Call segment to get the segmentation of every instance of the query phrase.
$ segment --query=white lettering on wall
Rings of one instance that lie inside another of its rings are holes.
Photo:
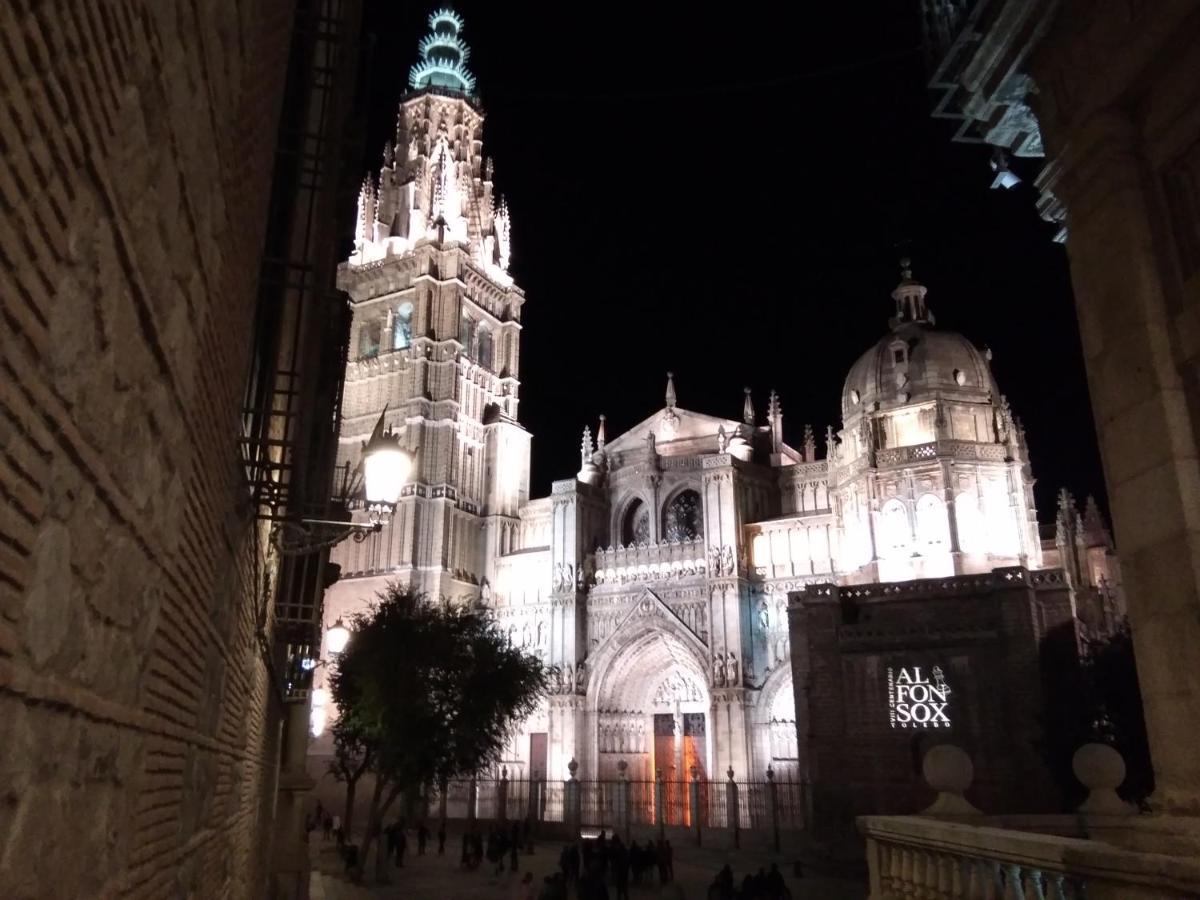
[[[891,728],[912,728],[917,729],[950,728],[948,707],[951,690],[947,684],[941,667],[934,665],[925,676],[921,666],[905,667],[897,669],[889,667],[887,671],[887,683],[889,718]]]

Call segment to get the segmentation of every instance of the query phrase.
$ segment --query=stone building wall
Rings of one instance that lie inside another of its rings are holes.
[[[855,814],[911,814],[931,805],[935,796],[922,780],[921,763],[930,746],[947,742],[961,746],[973,758],[976,776],[968,798],[989,813],[1056,811],[1057,795],[1039,748],[1045,706],[1042,665],[1043,639],[1073,626],[1071,601],[1062,571],[1010,568],[958,578],[856,586],[812,585],[788,598],[800,770],[812,784],[813,832],[827,835],[852,826]],[[950,688],[946,718],[933,728],[890,723],[889,674],[919,666],[924,679],[932,677],[936,665]]]
[[[263,895],[279,725],[254,633],[270,575],[264,533],[251,518],[238,464],[237,434],[293,4],[279,0],[200,5],[166,0],[126,0],[73,4],[12,0],[0,12],[0,495],[0,883],[5,897],[247,897]]]
[[[1084,355],[1138,664],[1138,675],[1155,772],[1154,809],[1194,817],[1200,812],[1200,754],[1195,753],[1200,707],[1200,679],[1184,674],[1200,671],[1200,288],[1200,7],[1188,0],[1098,5],[1072,0],[1063,3],[1028,64],[1040,91],[1033,101],[1049,158],[1037,186],[1064,209],[1069,230],[1067,246]]]

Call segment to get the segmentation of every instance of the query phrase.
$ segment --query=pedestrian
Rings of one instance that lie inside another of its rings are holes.
[[[437,854],[440,856],[444,855],[446,838],[445,821],[444,819],[440,822],[437,834],[438,846]]]
[[[519,883],[516,895],[517,900],[536,900],[534,890],[534,878],[532,872],[527,871]]]
[[[518,824],[514,823],[511,830],[508,849],[509,853],[510,871],[516,872],[518,867],[518,859],[520,848],[520,837]]]
[[[667,855],[665,843],[662,839],[658,839],[655,843],[656,859],[659,876],[660,885],[666,884],[667,880],[667,865],[666,861]]]
[[[615,836],[610,847],[609,856],[609,865],[612,872],[615,890],[615,900],[629,900],[629,859],[628,854],[621,841],[619,836]]]
[[[461,853],[460,864],[462,868],[466,869],[470,868],[471,842],[471,836],[468,831],[464,831],[462,835],[461,844]]]
[[[425,855],[426,845],[429,832],[423,820],[418,824],[417,835],[417,854],[421,856]]]
[[[407,845],[407,840],[403,820],[401,820],[393,826],[396,837],[396,867],[403,867],[403,859]]]
[[[766,888],[767,896],[772,900],[790,900],[790,892],[786,885],[785,881],[776,863],[772,863],[770,870],[767,874],[766,879]]]
[[[668,839],[664,844],[664,855],[665,877],[665,881],[674,881],[673,858],[673,849]]]
[[[331,838],[333,830],[333,818],[327,811],[323,818],[322,824],[324,841],[329,841]]]
[[[472,867],[478,867],[482,864],[484,850],[483,837],[477,830],[472,835],[471,843],[472,847]]]

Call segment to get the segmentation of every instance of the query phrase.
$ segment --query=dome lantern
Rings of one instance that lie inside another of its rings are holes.
[[[907,324],[935,325],[935,320],[926,303],[927,288],[912,277],[911,261],[908,257],[901,260],[902,279],[891,295],[896,304],[896,313],[889,323],[893,330]]]

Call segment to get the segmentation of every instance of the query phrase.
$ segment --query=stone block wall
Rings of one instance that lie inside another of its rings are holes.
[[[199,4],[177,0],[99,0],[83,3],[8,1],[0,11],[0,512],[0,893],[9,898],[100,897],[255,897],[263,895],[280,718],[254,637],[270,579],[265,534],[252,518],[238,463],[237,438],[293,5],[285,0]]]
[[[967,797],[987,813],[1057,811],[1057,794],[1040,749],[1045,706],[1041,654],[1044,639],[1059,628],[1071,628],[1072,610],[1061,573],[1007,568],[987,575],[864,586],[817,585],[789,596],[789,617],[801,771],[812,783],[814,834],[851,833],[855,814],[913,814],[933,803],[934,794],[923,781],[921,764],[925,753],[937,743],[955,743],[971,755],[977,776]],[[889,719],[888,670],[918,667],[927,680],[938,665],[950,687],[948,719],[935,728],[893,727]]]

